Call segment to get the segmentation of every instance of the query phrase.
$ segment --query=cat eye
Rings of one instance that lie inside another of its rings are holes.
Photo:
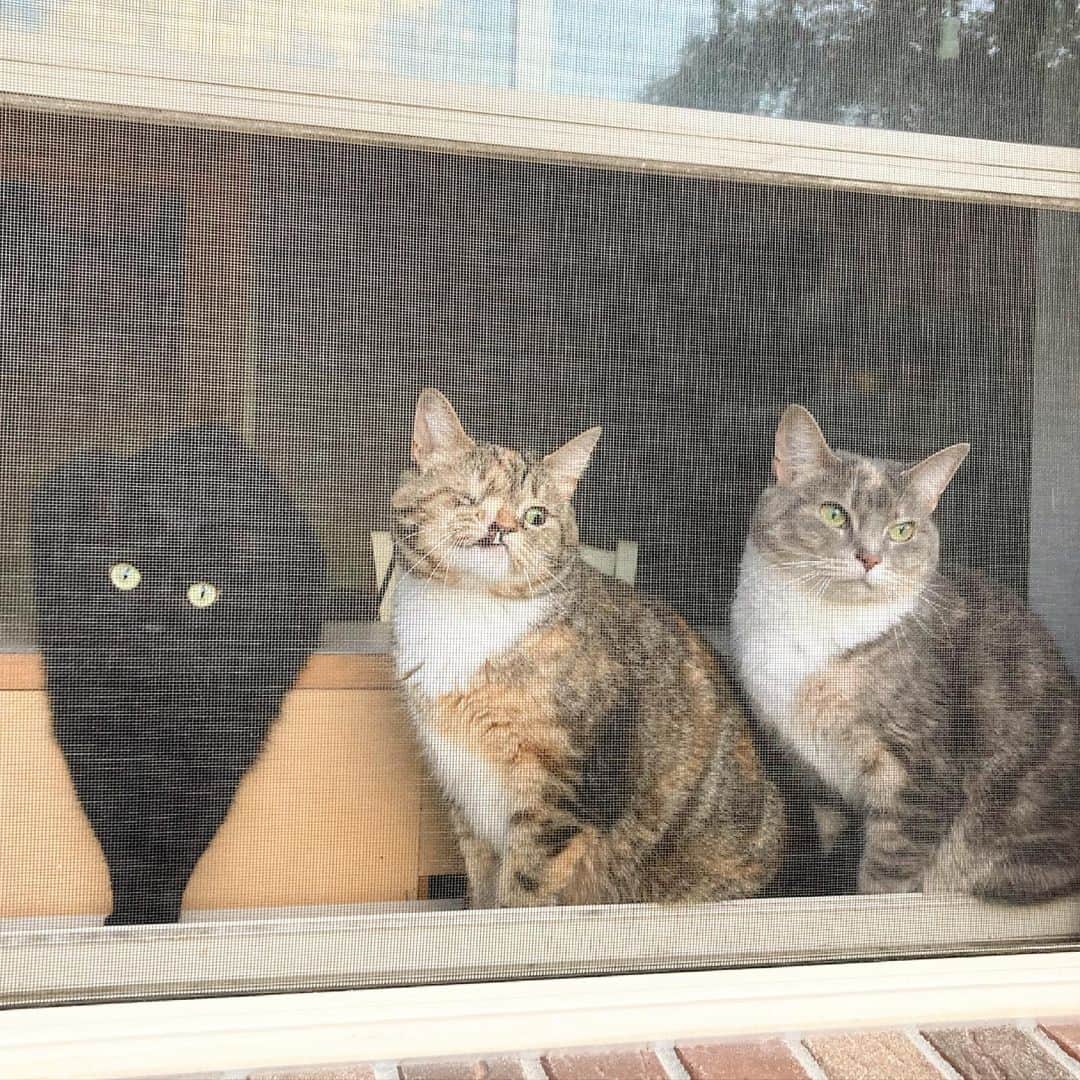
[[[187,599],[195,608],[207,608],[216,602],[220,594],[216,586],[208,582],[199,581],[192,584],[187,591]]]
[[[548,516],[546,509],[539,506],[534,506],[527,509],[523,516],[523,520],[526,525],[537,527],[544,524]]]
[[[481,499],[467,494],[459,494],[457,501],[457,505],[461,507],[477,506],[481,501]]]
[[[848,514],[842,507],[835,503],[827,502],[822,504],[819,510],[819,515],[824,522],[834,528],[841,528],[848,522]]]
[[[906,543],[912,539],[916,530],[916,524],[912,520],[893,524],[887,531],[888,537],[895,542],[902,543]]]
[[[115,588],[121,591],[129,591],[135,589],[141,582],[141,573],[133,564],[122,562],[111,565],[109,573],[110,581]]]

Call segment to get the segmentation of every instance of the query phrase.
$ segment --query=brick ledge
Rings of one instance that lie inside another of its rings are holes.
[[[782,1034],[752,1039],[730,1039],[547,1051],[537,1054],[507,1054],[453,1058],[245,1070],[170,1077],[166,1080],[942,1080],[1080,1080],[1080,1018],[943,1026],[931,1024],[901,1029]]]

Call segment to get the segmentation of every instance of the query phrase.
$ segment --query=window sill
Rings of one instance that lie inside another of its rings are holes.
[[[645,905],[371,914],[192,923],[151,927],[48,929],[0,934],[0,1002],[6,1005],[263,992],[287,992],[470,981],[607,974],[927,956],[936,953],[983,953],[1056,948],[1075,940],[1080,930],[1080,897],[1020,908],[992,905],[960,896],[864,896],[736,901],[687,907]]]
[[[1065,1016],[1075,1011],[1080,952],[1050,952],[1037,954],[569,979],[114,1004],[10,1011],[0,1016],[0,1073],[24,1077],[122,1077],[434,1056],[674,1040],[799,1031]]]

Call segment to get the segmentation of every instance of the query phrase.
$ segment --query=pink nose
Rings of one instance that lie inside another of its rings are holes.
[[[868,572],[876,566],[882,561],[880,557],[872,554],[859,552],[861,553],[856,553],[856,557]]]
[[[517,523],[516,519],[510,511],[504,507],[499,509],[494,520],[489,526],[489,531],[494,532],[509,533],[517,530]]]
[[[489,524],[488,531],[488,535],[492,537],[502,537],[510,533],[517,531],[515,525],[508,525],[495,520]]]

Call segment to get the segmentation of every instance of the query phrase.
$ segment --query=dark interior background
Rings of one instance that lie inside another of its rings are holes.
[[[17,642],[31,632],[33,613],[28,532],[30,490],[48,470],[82,448],[130,453],[152,437],[183,426],[187,373],[180,361],[184,282],[183,253],[184,206],[174,194],[151,187],[140,188],[41,183],[0,177],[0,583],[0,640]]]
[[[773,429],[784,404],[797,400],[812,410],[835,445],[911,460],[963,438],[975,446],[941,509],[949,561],[976,565],[1020,591],[1025,587],[1030,479],[1034,218],[1027,210],[765,186],[373,147],[231,137],[254,161],[247,235],[251,256],[251,347],[234,359],[236,413],[244,430],[312,514],[329,551],[340,587],[337,617],[370,617],[374,609],[369,530],[388,526],[387,500],[406,459],[413,402],[423,384],[445,391],[475,436],[543,453],[596,422],[605,433],[578,499],[585,541],[609,547],[620,537],[640,543],[639,582],[703,626],[723,621],[753,500],[767,479]],[[26,530],[29,491],[47,468],[82,446],[131,449],[184,423],[193,376],[181,360],[186,209],[176,195],[153,189],[115,191],[0,179],[0,347],[4,614],[11,635],[31,627]],[[151,129],[112,125],[134,147]]]
[[[603,424],[604,435],[578,499],[585,540],[608,547],[622,537],[640,543],[639,582],[700,624],[720,623],[733,589],[750,509],[768,474],[773,429],[784,405],[797,400],[812,410],[835,445],[911,461],[962,438],[975,448],[941,509],[947,554],[1023,591],[1027,558],[1034,246],[1032,215],[1024,210],[792,189],[378,148],[273,141],[261,145],[254,230],[258,271],[258,440],[317,515],[339,559],[360,568],[369,528],[388,526],[387,501],[406,454],[416,391],[430,383],[450,396],[473,435],[543,452],[590,425]]]

